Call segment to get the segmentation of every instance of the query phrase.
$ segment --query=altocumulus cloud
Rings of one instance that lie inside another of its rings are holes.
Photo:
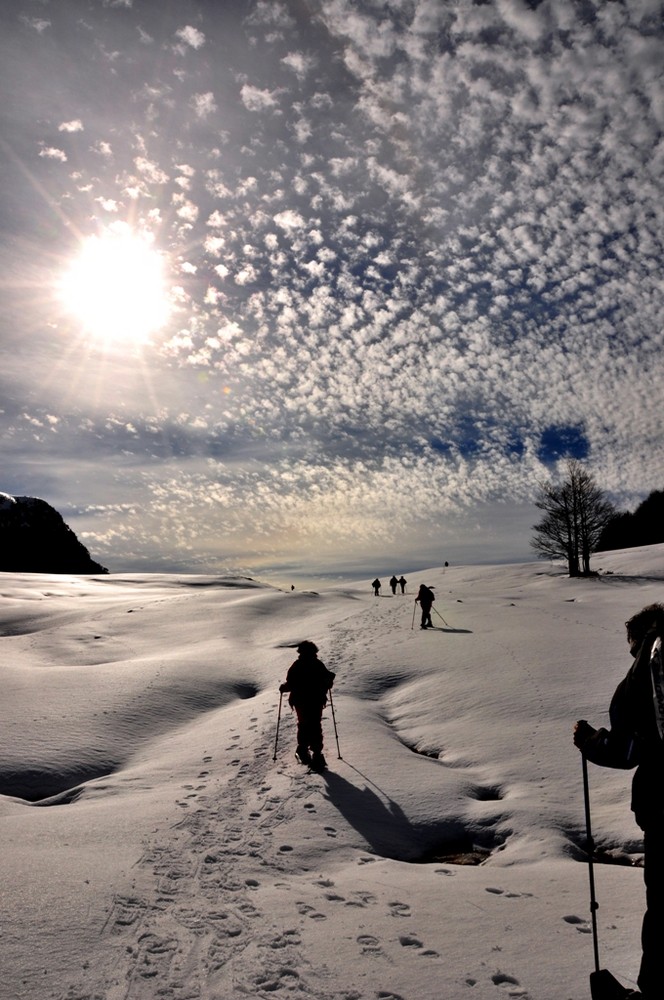
[[[579,456],[618,503],[630,505],[662,483],[662,407],[664,99],[662,4],[653,0],[592,4],[500,0],[496,4],[317,0],[305,7],[261,0],[238,6],[185,1],[165,11],[158,2],[97,4],[82,20],[74,0],[51,5],[43,22],[27,0],[1,10],[5,205],[0,215],[6,300],[0,326],[8,361],[2,373],[6,492],[41,494],[68,513],[97,558],[111,567],[212,569],[231,565],[266,573],[297,564],[309,573],[419,565],[448,559],[526,556],[534,488],[569,455]],[[81,239],[104,232],[114,220],[149,235],[165,266],[170,319],[144,343],[96,343],[59,304],[53,289]]]

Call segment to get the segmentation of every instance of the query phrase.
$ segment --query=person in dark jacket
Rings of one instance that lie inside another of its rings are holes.
[[[375,596],[379,596],[381,587],[381,583],[379,579],[375,578],[371,585],[373,587]]]
[[[300,643],[297,648],[298,658],[288,670],[286,681],[280,687],[280,693],[289,692],[289,704],[295,710],[297,718],[297,745],[296,754],[301,763],[309,765],[312,769],[321,770],[327,767],[323,752],[322,713],[327,701],[328,692],[332,686],[335,676],[317,657],[318,647],[312,642],[307,640]]]
[[[431,588],[421,583],[415,602],[420,603],[421,609],[421,628],[433,627],[431,615],[431,610],[435,597]]]
[[[401,593],[404,594],[407,581],[404,577],[403,575],[399,578],[398,582],[401,588]]]
[[[629,769],[637,767],[633,780],[631,807],[644,834],[644,878],[646,889],[646,909],[642,930],[642,956],[638,980],[639,991],[625,995],[650,1000],[661,997],[664,978],[662,954],[664,919],[664,659],[662,649],[664,634],[664,604],[651,604],[626,622],[627,639],[634,662],[614,693],[609,709],[610,729],[596,730],[582,719],[574,727],[574,742],[588,760],[603,766]]]
[[[389,582],[393,595],[396,595],[396,591],[398,583],[399,582],[394,573]]]

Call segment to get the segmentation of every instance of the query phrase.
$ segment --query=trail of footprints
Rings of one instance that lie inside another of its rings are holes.
[[[287,913],[268,914],[255,903],[263,881],[290,890],[287,858],[293,847],[278,840],[279,825],[298,807],[315,816],[315,803],[303,800],[312,790],[299,772],[291,796],[273,790],[271,781],[289,777],[287,771],[272,762],[269,741],[274,721],[270,710],[258,749],[243,749],[240,735],[232,735],[227,750],[234,773],[219,795],[209,790],[214,760],[207,755],[194,781],[183,786],[176,801],[183,814],[169,832],[168,842],[151,844],[137,863],[142,875],[142,894],[116,896],[102,931],[102,948],[107,964],[104,982],[98,980],[103,971],[92,962],[86,974],[92,980],[69,988],[59,1000],[205,1000],[209,997],[241,995],[338,1000],[411,1000],[389,990],[373,989],[370,995],[339,988],[328,969],[311,968],[301,937],[308,921],[323,923],[330,905],[360,910],[382,905],[369,890],[340,894],[331,878],[314,878],[308,900],[294,898],[292,926],[287,926]],[[394,935],[404,953],[432,961],[442,957],[410,928],[411,910],[407,902],[388,901],[388,914],[405,927]],[[382,940],[359,925],[355,943],[359,960],[376,964],[374,983],[391,964]],[[497,970],[490,978],[502,995],[527,1000],[527,994],[514,977]],[[321,828],[326,837],[336,838],[337,830],[328,825]],[[374,856],[359,856],[358,865],[375,863]],[[454,870],[440,867],[435,874],[453,877]],[[464,985],[473,987],[478,981],[468,976]],[[487,893],[502,894],[501,888],[487,888]],[[251,728],[258,728],[255,716]]]

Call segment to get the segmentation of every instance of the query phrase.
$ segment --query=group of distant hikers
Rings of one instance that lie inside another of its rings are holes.
[[[632,809],[637,823],[644,833],[644,878],[646,889],[646,908],[642,930],[642,955],[637,991],[623,987],[607,972],[608,979],[596,980],[592,990],[593,1000],[637,1000],[661,1000],[663,980],[661,952],[664,923],[664,654],[662,648],[664,637],[664,604],[651,604],[625,622],[628,643],[634,662],[615,691],[609,710],[610,728],[595,729],[582,719],[574,725],[573,741],[586,759],[603,766],[626,769],[636,768],[632,786]],[[286,681],[280,687],[281,694],[288,693],[290,704],[297,716],[297,759],[314,770],[322,771],[326,766],[323,750],[322,714],[331,692],[335,676],[318,657],[318,647],[308,639],[297,646],[298,657],[288,670]],[[416,598],[422,609],[422,628],[431,627],[432,588],[421,585]],[[374,592],[379,593],[381,581],[373,581]]]
[[[420,604],[421,612],[421,629],[434,628],[431,616],[431,612],[435,597],[433,592],[433,588],[424,584],[420,584],[417,596],[414,601]],[[388,582],[394,596],[397,592],[397,586],[400,586],[402,595],[404,594],[407,581],[402,575],[398,580],[394,574]],[[374,596],[379,597],[381,588],[381,579],[375,578],[371,585],[374,592]],[[445,562],[445,566],[449,565]]]
[[[400,586],[402,595],[404,594],[407,581],[402,575],[398,580],[394,574],[390,579],[389,584],[393,595],[396,595],[398,586]],[[374,591],[374,596],[380,596],[381,584],[380,579],[376,578],[371,585]]]

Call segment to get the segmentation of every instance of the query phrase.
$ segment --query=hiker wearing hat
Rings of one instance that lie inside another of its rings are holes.
[[[431,588],[421,583],[415,602],[420,603],[422,615],[421,616],[421,629],[433,628],[431,614],[431,610],[435,597]]]
[[[289,692],[289,704],[295,710],[297,718],[297,744],[296,755],[299,761],[315,770],[323,770],[326,764],[323,754],[322,713],[327,701],[327,694],[332,686],[335,676],[317,657],[318,647],[312,642],[307,640],[300,643],[297,648],[298,658],[288,670],[286,681],[280,687],[280,693]]]

